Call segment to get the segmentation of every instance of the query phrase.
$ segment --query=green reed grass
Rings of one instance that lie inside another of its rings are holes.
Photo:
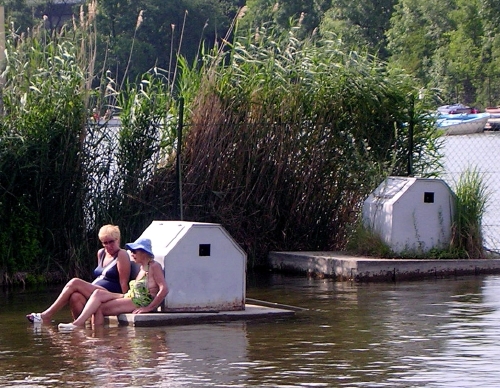
[[[483,216],[485,212],[490,193],[487,185],[484,180],[484,176],[478,172],[476,168],[467,168],[461,175],[456,185],[455,190],[456,195],[455,218],[452,228],[452,248],[466,257],[476,259],[483,258],[484,254],[483,243],[483,238],[481,230]]]
[[[3,103],[4,113],[0,118],[0,246],[5,254],[0,261],[0,274],[21,271],[44,273],[55,270],[71,276],[88,276],[95,260],[95,251],[98,247],[97,231],[103,223],[116,223],[122,228],[124,241],[136,237],[154,217],[142,192],[146,190],[157,166],[165,162],[173,152],[175,133],[170,130],[170,118],[174,114],[166,75],[159,69],[154,69],[135,84],[128,84],[121,90],[116,88],[116,82],[108,77],[94,74],[96,32],[95,27],[95,3],[91,3],[80,14],[80,22],[53,33],[39,28],[20,38],[12,34],[7,40],[7,58],[4,73]],[[103,121],[95,122],[90,119],[94,108],[101,113],[102,107],[112,109],[120,118],[122,124],[114,127]],[[104,86],[92,89],[93,79],[105,79]]]
[[[58,35],[50,35],[44,30],[26,36],[21,40],[8,39],[6,67],[4,73],[3,104],[5,113],[0,120],[0,169],[2,173],[0,179],[0,221],[1,225],[0,248],[6,253],[0,264],[0,270],[11,271],[30,268],[41,270],[69,259],[74,270],[77,266],[83,232],[81,228],[84,203],[82,199],[84,172],[81,167],[82,129],[85,122],[85,102],[81,94],[87,76],[79,65],[75,45]],[[71,231],[69,225],[76,230]]]
[[[293,29],[284,36],[261,28],[257,34],[238,39],[224,52],[218,51],[204,57],[204,66],[199,73],[184,72],[182,83],[189,92],[189,111],[184,168],[186,215],[192,219],[219,222],[225,225],[250,254],[253,263],[263,263],[268,250],[277,249],[329,250],[343,248],[352,214],[358,212],[363,199],[387,175],[405,173],[409,118],[408,97],[414,88],[411,80],[400,74],[386,72],[384,65],[371,57],[342,52],[333,40],[316,43],[296,40]],[[414,164],[416,173],[424,175],[439,161],[433,128],[417,114],[422,107],[417,106]],[[195,93],[191,88],[194,84],[198,87]]]

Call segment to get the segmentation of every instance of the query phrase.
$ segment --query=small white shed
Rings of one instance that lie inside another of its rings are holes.
[[[444,180],[409,177],[389,177],[377,187],[363,203],[363,222],[366,227],[380,236],[385,243],[396,253],[408,252],[415,253],[424,253],[434,248],[442,249],[449,245],[451,238],[451,229],[454,213],[454,194]]]
[[[153,221],[140,237],[151,238],[153,251],[155,258],[164,268],[165,276],[169,291],[162,311],[233,311],[245,309],[246,276],[246,254],[220,224],[174,221]]]

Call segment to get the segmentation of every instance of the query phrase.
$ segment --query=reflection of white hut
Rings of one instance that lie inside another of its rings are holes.
[[[165,301],[164,311],[229,311],[245,309],[246,270],[246,254],[230,236],[222,226],[217,224],[175,221],[153,221],[141,236],[151,239],[156,261],[163,265],[169,292]]]
[[[248,337],[245,324],[241,322],[233,322],[228,324],[180,325],[172,325],[164,333],[165,343],[168,348],[168,353],[182,355],[182,357],[175,357],[175,363],[169,363],[169,375],[177,374],[181,376],[188,371],[191,376],[203,377],[205,382],[219,382],[218,386],[243,386],[246,379],[242,375],[240,368],[224,368],[224,372],[221,376],[220,363],[222,359],[226,365],[241,365],[246,362],[251,362],[248,358]]]
[[[409,177],[388,177],[365,201],[363,207],[363,220],[365,227],[379,235],[382,239],[394,252],[423,253],[435,248],[442,249],[449,245],[451,238],[451,228],[454,211],[454,196],[450,188],[442,179],[428,179]]]

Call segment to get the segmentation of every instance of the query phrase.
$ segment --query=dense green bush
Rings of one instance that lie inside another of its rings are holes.
[[[0,219],[1,227],[0,246],[6,254],[1,267],[11,270],[46,267],[49,262],[58,262],[61,257],[72,257],[78,250],[82,233],[68,233],[67,226],[71,224],[75,229],[82,228],[82,210],[83,172],[81,168],[81,138],[86,116],[84,101],[80,95],[84,81],[84,76],[76,60],[76,50],[70,42],[61,42],[41,34],[17,42],[9,41],[7,64],[4,74],[3,103],[4,114],[0,123],[0,195],[1,209]]]

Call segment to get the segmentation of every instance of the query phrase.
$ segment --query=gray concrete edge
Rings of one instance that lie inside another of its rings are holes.
[[[295,311],[285,309],[245,304],[245,310],[237,311],[203,312],[177,312],[173,313],[159,312],[144,314],[121,314],[116,317],[109,317],[109,322],[116,322],[121,325],[126,325],[138,327],[197,324],[201,323],[218,322],[227,322],[239,320],[247,320],[264,319],[290,317],[295,315]]]
[[[458,260],[442,259],[438,260],[418,259],[385,259],[353,256],[342,252],[269,252],[269,263],[272,269],[279,271],[300,273],[322,277],[330,277],[340,281],[390,281],[413,280],[427,278],[439,278],[462,275],[471,275],[500,273],[500,259],[470,259]]]

